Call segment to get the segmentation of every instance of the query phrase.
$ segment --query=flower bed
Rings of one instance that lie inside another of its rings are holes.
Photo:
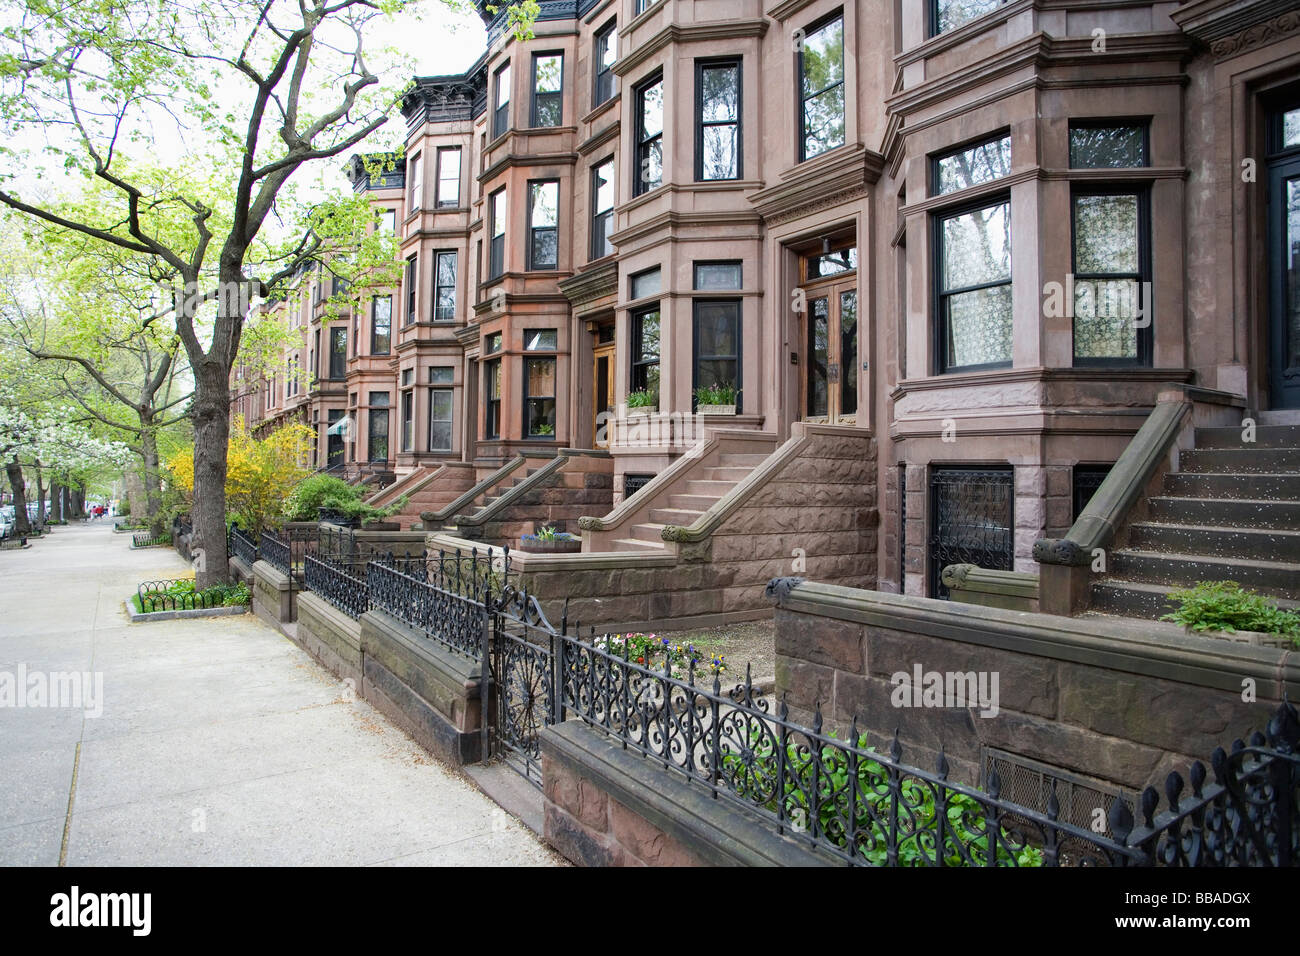
[[[246,584],[218,585],[197,591],[194,578],[177,579],[141,583],[130,602],[137,613],[148,614],[163,612],[206,610],[221,608],[242,608],[250,603],[251,594]]]
[[[599,649],[644,667],[658,669],[668,668],[671,677],[681,680],[698,674],[721,675],[727,671],[726,658],[721,655],[707,655],[689,643],[674,643],[669,638],[650,633],[633,632],[621,635],[607,635],[594,639],[593,644]]]

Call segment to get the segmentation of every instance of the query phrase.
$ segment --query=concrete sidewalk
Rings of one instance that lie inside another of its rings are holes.
[[[172,549],[130,550],[130,535],[115,535],[106,521],[58,528],[28,550],[0,552],[0,844],[0,863],[8,865],[350,865],[556,865],[564,862],[459,775],[437,762],[277,632],[250,615],[130,625],[122,603],[141,581],[181,576],[189,569]],[[102,674],[102,716],[91,716],[83,706],[12,706],[2,692],[24,670],[29,688],[52,672],[90,672],[88,690]]]

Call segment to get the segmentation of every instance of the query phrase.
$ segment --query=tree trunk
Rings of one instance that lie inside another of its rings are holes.
[[[197,545],[203,554],[196,564],[197,587],[201,589],[230,581],[226,542],[225,490],[227,473],[227,456],[230,431],[229,406],[229,370],[219,361],[209,359],[199,364],[192,363],[195,381],[192,415],[194,430],[194,485],[191,510],[194,538],[191,544],[192,553]]]
[[[15,512],[15,522],[14,535],[19,536],[26,536],[30,531],[30,527],[27,514],[24,478],[21,466],[16,455],[13,459],[6,463],[6,471],[12,493],[13,505]]]
[[[71,506],[72,516],[76,518],[84,518],[86,514],[85,509],[85,492],[84,488],[72,488],[71,495]]]
[[[160,512],[161,498],[157,440],[156,434],[151,427],[144,427],[142,437],[143,481],[145,513],[132,520],[147,523],[152,534],[158,535],[163,532],[163,519]]]
[[[39,460],[35,461],[37,489],[38,495],[37,502],[38,506],[37,510],[38,520],[39,524],[44,524],[47,518],[45,504],[45,488],[43,480],[43,470]]]
[[[56,479],[51,481],[50,492],[50,497],[51,507],[49,517],[50,522],[57,522],[63,520],[63,485]]]
[[[134,465],[126,471],[126,494],[131,516],[131,523],[137,523],[146,520],[148,515],[147,500],[144,491],[144,484],[142,476],[143,468],[139,465]]]

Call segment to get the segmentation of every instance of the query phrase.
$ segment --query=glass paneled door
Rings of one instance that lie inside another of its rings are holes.
[[[1270,196],[1269,201],[1269,336],[1270,404],[1272,408],[1300,408],[1300,107],[1276,115],[1272,131],[1272,156],[1269,163]]]
[[[856,423],[859,361],[858,344],[858,296],[855,278],[806,287],[805,339],[806,349],[803,416],[805,420],[849,424]]]

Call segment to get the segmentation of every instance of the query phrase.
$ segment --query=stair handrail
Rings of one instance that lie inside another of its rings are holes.
[[[499,469],[495,471],[439,510],[420,513],[421,520],[426,523],[443,521],[455,514],[481,494],[502,480],[523,464],[527,460],[524,455],[518,454]]]
[[[1161,397],[1064,537],[1039,539],[1033,545],[1033,558],[1040,564],[1060,565],[1077,567],[1092,564],[1096,550],[1108,548],[1158,469],[1174,445],[1193,406],[1193,401],[1184,393],[1176,396]]]
[[[532,474],[527,476],[517,484],[506,490],[492,502],[471,513],[457,518],[457,527],[476,527],[483,524],[522,495],[543,482],[567,463],[570,458],[586,454],[600,457],[600,452],[570,449],[560,449],[558,455]]]
[[[609,531],[619,527],[641,509],[643,503],[653,500],[661,491],[675,482],[680,475],[691,468],[719,445],[718,438],[711,437],[699,441],[634,493],[626,497],[605,516],[581,516],[578,520],[579,529],[587,531]]]

